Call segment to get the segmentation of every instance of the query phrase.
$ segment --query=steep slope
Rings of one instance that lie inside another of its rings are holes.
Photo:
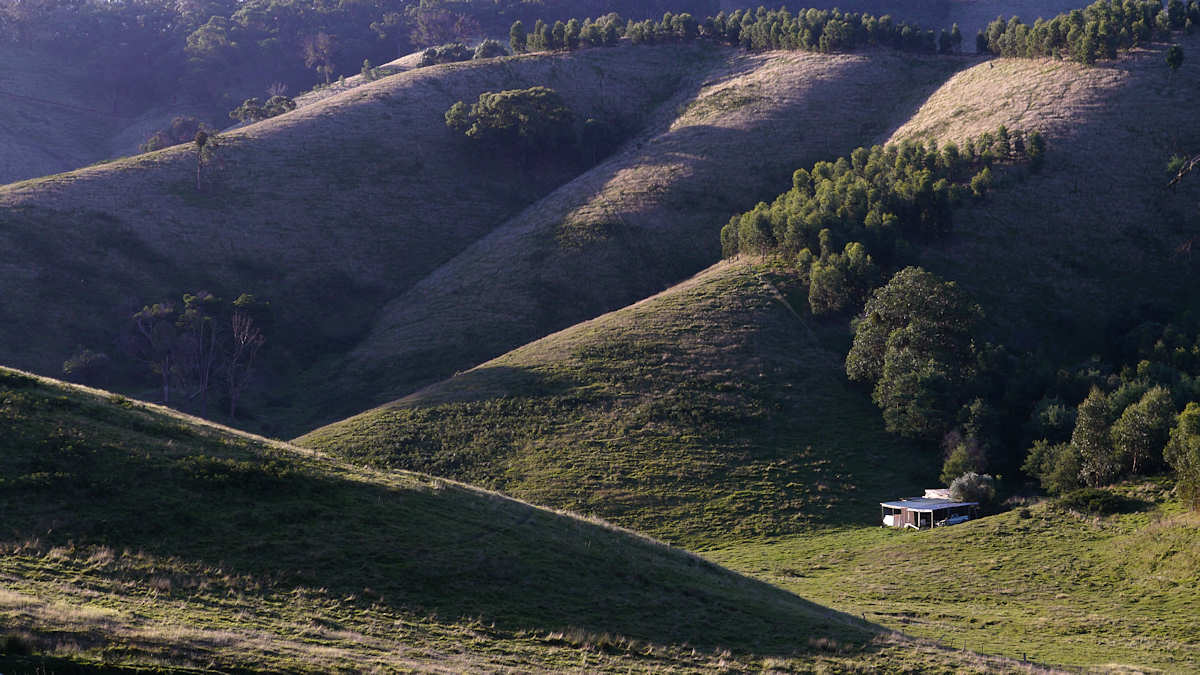
[[[317,356],[337,350],[363,330],[381,304],[416,282],[504,220],[580,171],[572,162],[552,162],[525,172],[500,159],[482,158],[444,126],[444,111],[457,100],[474,99],[483,91],[541,84],[559,89],[576,112],[633,125],[705,58],[703,51],[672,46],[640,49],[595,49],[567,55],[544,55],[425,68],[382,79],[276,118],[222,135],[198,191],[196,149],[185,146],[0,188],[0,240],[8,253],[0,266],[6,296],[0,310],[0,359],[53,374],[77,344],[106,350],[130,308],[202,288],[233,297],[245,290],[272,300],[281,327],[270,339],[301,368]]]
[[[1194,619],[1200,611],[1197,571],[1200,567],[1200,521],[1194,513],[1181,513],[1168,484],[1140,483],[1120,488],[1129,502],[1128,512],[1106,518],[1084,517],[1045,503],[934,532],[906,533],[877,529],[832,532],[765,543],[749,543],[705,552],[711,558],[834,607],[912,634],[934,637],[952,646],[1073,667],[1088,672],[1195,672],[1200,666],[1200,631]]]
[[[813,526],[872,522],[880,499],[920,489],[931,466],[912,447],[884,433],[877,412],[864,395],[850,389],[842,372],[840,328],[821,336],[828,328],[795,314],[780,292],[797,284],[789,276],[762,271],[745,261],[721,264],[653,298],[552,335],[388,405],[313,432],[297,440],[299,444],[378,465],[411,468],[480,483],[532,501],[593,514],[692,547],[731,539],[767,537],[807,530]]]
[[[366,338],[345,361],[321,374],[336,383],[310,416],[329,419],[348,411],[336,394],[372,382],[377,403],[396,397],[550,332],[638,300],[706,267],[719,257],[718,230],[730,216],[783,189],[795,167],[847,152],[857,145],[887,135],[905,120],[931,90],[966,61],[913,57],[882,51],[860,55],[821,55],[783,52],[755,55],[726,51],[727,59],[668,103],[640,140],[510,220],[386,305]]]
[[[1191,281],[1198,270],[1188,244],[1200,234],[1200,181],[1187,180],[1175,191],[1167,191],[1166,163],[1172,154],[1192,155],[1200,145],[1200,129],[1190,122],[1189,110],[1200,104],[1200,64],[1188,63],[1173,75],[1164,63],[1162,45],[1092,67],[1049,60],[996,59],[952,77],[893,138],[929,138],[944,142],[974,136],[1006,123],[1010,128],[1041,129],[1050,147],[1043,172],[997,192],[986,204],[956,214],[955,234],[944,245],[925,250],[922,264],[960,282],[983,304],[1001,339],[1014,346],[1085,357],[1142,320],[1161,320],[1174,312],[1197,308]],[[1184,39],[1185,49],[1195,49],[1200,43],[1195,37]]]
[[[970,659],[880,634],[872,627],[623,530],[538,508],[491,493],[411,473],[363,471],[324,456],[217,427],[96,390],[66,386],[0,368],[0,503],[6,522],[0,538],[0,663],[6,672],[71,670],[78,665],[306,672],[416,669],[424,672],[708,669],[800,666],[910,668],[942,667]]]

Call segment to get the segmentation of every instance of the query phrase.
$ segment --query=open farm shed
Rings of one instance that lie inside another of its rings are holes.
[[[914,498],[885,502],[881,502],[882,522],[884,526],[900,528],[927,529],[964,522],[976,516],[978,511],[978,502],[961,502],[950,499],[932,498]]]

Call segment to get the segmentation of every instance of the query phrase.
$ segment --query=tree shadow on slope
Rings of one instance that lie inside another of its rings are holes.
[[[86,561],[92,572],[134,585],[146,583],[147,570],[87,559],[98,547],[139,552],[159,562],[154,574],[171,578],[167,596],[181,601],[195,596],[202,579],[206,593],[232,592],[279,596],[301,588],[316,589],[366,609],[381,604],[401,613],[435,614],[441,620],[481,620],[502,633],[569,631],[614,634],[657,643],[785,655],[807,649],[810,639],[828,638],[864,650],[877,629],[770,586],[738,576],[694,556],[599,524],[568,517],[445,481],[405,475],[377,482],[331,472],[327,463],[201,428],[157,412],[130,407],[128,402],[68,393],[6,378],[0,385],[0,477],[5,540],[19,547],[23,541]]]

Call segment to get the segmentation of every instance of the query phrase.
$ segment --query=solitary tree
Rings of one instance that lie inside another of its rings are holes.
[[[1157,386],[1146,392],[1139,401],[1127,407],[1118,420],[1113,425],[1111,431],[1113,445],[1121,462],[1135,474],[1153,469],[1161,460],[1163,450],[1169,438],[1169,433],[1176,416],[1176,409],[1170,393],[1165,387]]]
[[[336,50],[336,43],[334,37],[322,31],[306,39],[303,44],[303,54],[306,67],[313,68],[320,74],[324,75],[325,83],[329,84],[331,80],[331,75],[334,69],[333,57]]]
[[[189,398],[200,398],[202,415],[208,415],[208,398],[211,380],[221,354],[222,331],[217,318],[220,300],[207,291],[200,291],[194,294],[184,294],[184,307],[176,322],[179,331],[177,360],[179,369],[184,379],[193,389]]]
[[[855,336],[846,360],[846,371],[850,379],[874,385],[872,397],[882,410],[887,429],[909,437],[939,438],[951,425],[952,416],[965,397],[967,386],[973,380],[976,355],[974,335],[982,311],[952,282],[946,282],[921,268],[909,267],[899,272],[884,286],[872,294],[855,326]]]
[[[258,352],[267,340],[251,315],[255,302],[253,296],[243,294],[235,302],[230,324],[231,332],[231,339],[226,361],[225,375],[229,400],[229,418],[235,419],[238,402],[252,376],[254,363]]]
[[[527,42],[527,33],[523,23],[519,19],[511,25],[509,38],[511,51],[515,54],[523,53],[527,51],[526,40]]]
[[[164,405],[170,405],[171,380],[175,372],[178,338],[176,327],[176,308],[171,302],[145,306],[132,316],[135,332],[133,350],[133,355],[149,365],[152,371],[160,377],[162,400]]]
[[[197,131],[194,137],[194,142],[197,152],[196,191],[201,191],[202,168],[206,157],[208,143],[210,138],[209,134],[202,129]]]
[[[1184,61],[1184,54],[1182,46],[1176,44],[1170,46],[1166,53],[1165,59],[1167,64],[1170,68],[1172,73],[1176,72],[1182,65]]]
[[[1120,463],[1111,441],[1108,397],[1097,387],[1093,387],[1085,400],[1080,404],[1075,428],[1070,443],[1078,452],[1081,458],[1080,477],[1088,486],[1097,487],[1109,483],[1119,475]]]

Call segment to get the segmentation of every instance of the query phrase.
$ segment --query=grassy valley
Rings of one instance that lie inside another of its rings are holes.
[[[630,532],[426,475],[361,469],[320,454],[233,431],[100,391],[68,386],[5,369],[0,370],[0,461],[5,528],[0,559],[0,661],[6,672],[42,672],[79,667],[286,671],[377,670],[666,671],[708,669],[864,668],[953,670],[988,663],[970,654],[955,654],[913,642]]]
[[[380,466],[409,468],[489,486],[529,501],[589,513],[691,548],[732,539],[769,537],[809,530],[814,526],[870,522],[876,502],[896,490],[910,493],[932,478],[916,448],[885,434],[873,406],[845,382],[838,351],[842,337],[795,313],[785,294],[796,281],[744,262],[722,264],[653,298],[552,335],[398,401],[303,436],[296,443]],[[874,476],[861,468],[883,462],[914,468]]]
[[[582,23],[538,32],[532,53],[419,67],[419,53],[301,95],[295,110],[191,143],[75,169],[159,124],[164,110],[104,115],[82,80],[51,80],[62,64],[40,61],[13,36],[39,22],[0,6],[0,41],[24,74],[0,76],[0,131],[13,150],[0,175],[40,174],[0,190],[0,672],[43,672],[1168,672],[1200,670],[1200,519],[1182,502],[1200,499],[1200,379],[1200,328],[1192,247],[1200,238],[1200,183],[1191,175],[1169,190],[1167,164],[1200,151],[1192,113],[1200,102],[1199,38],[1181,33],[1200,6],[1158,12],[1147,3],[1123,17],[1122,56],[1088,66],[1061,58],[996,58],[930,51],[926,34],[882,22],[817,15],[781,30],[788,15],[761,12],[753,41],[797,50],[756,52],[734,47],[741,24],[704,25],[677,18],[633,28],[619,46],[590,49]],[[879,527],[879,503],[934,487],[947,457],[963,465],[949,476],[1002,472],[996,515],[925,533]],[[179,73],[222,67],[236,35],[245,54],[272,54],[254,78],[299,67],[255,26],[250,1],[233,27],[211,20],[195,40],[160,34]],[[475,10],[502,26],[519,7],[507,0],[487,6],[423,4],[368,26],[347,6],[336,18],[388,53],[425,32],[469,33]],[[569,107],[568,141],[483,130],[483,93],[536,87],[539,105]],[[1050,13],[1067,7],[950,2],[918,11],[961,19],[968,44],[983,13]],[[1097,9],[1052,48],[1084,62],[1101,53]],[[211,317],[142,307],[204,289],[225,299]],[[333,72],[331,38],[287,33],[309,71]],[[52,380],[72,354],[110,355],[70,372],[96,389]],[[149,403],[167,391],[182,410],[229,410],[208,421]],[[905,52],[876,47],[843,54],[798,51],[882,40]],[[1017,23],[991,45],[1020,54]],[[1100,516],[1078,505],[1101,496],[1115,511]],[[209,83],[249,82],[234,66]],[[118,74],[115,59],[78,72]],[[1183,53],[1133,35],[1179,40]],[[263,352],[253,369],[243,348]]]

